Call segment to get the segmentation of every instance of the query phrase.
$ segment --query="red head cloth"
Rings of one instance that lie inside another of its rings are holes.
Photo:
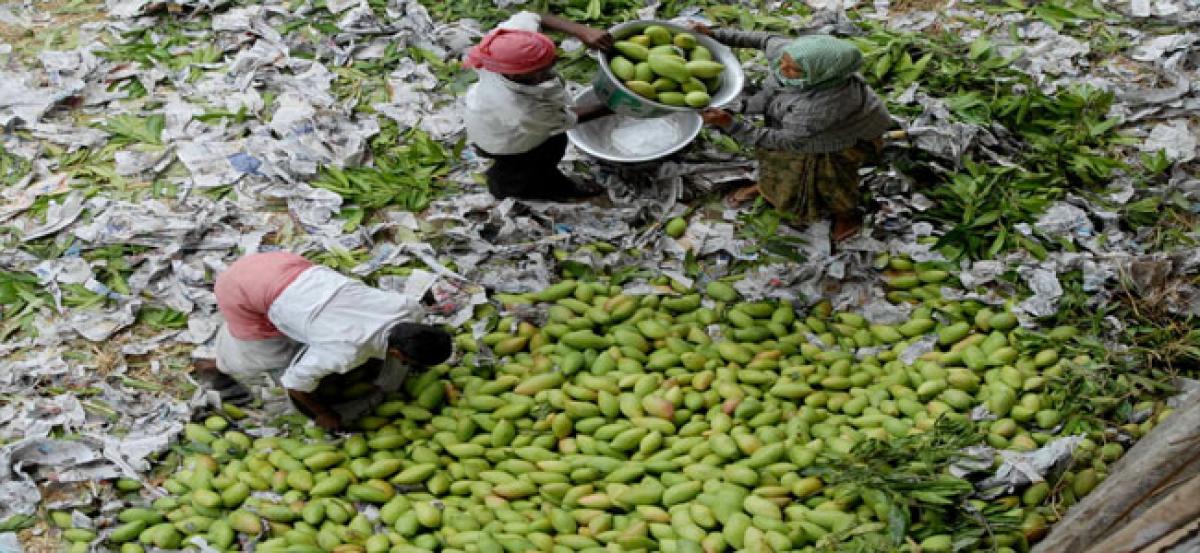
[[[556,54],[555,44],[548,37],[536,32],[508,29],[496,29],[486,35],[479,44],[475,46],[468,52],[465,65],[475,69],[482,69],[504,75],[516,75],[532,73],[545,68],[553,64]]]

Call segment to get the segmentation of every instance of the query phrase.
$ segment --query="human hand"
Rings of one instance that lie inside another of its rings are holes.
[[[707,124],[717,126],[723,129],[729,128],[733,123],[733,116],[727,111],[717,108],[707,108],[701,111],[702,120]]]
[[[332,413],[328,414],[319,415],[313,420],[317,425],[329,431],[337,431],[341,429],[342,421],[339,415]]]
[[[592,49],[603,51],[609,50],[613,47],[615,40],[611,34],[605,30],[588,27],[580,31],[578,38],[583,44]]]
[[[689,22],[689,27],[693,32],[707,36],[712,36],[712,29],[706,25],[698,22]]]

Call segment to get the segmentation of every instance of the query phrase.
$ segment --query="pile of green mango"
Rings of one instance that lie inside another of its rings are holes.
[[[695,36],[688,33],[674,33],[660,25],[650,25],[640,34],[627,37],[615,43],[616,54],[608,62],[610,70],[628,89],[645,98],[668,105],[701,108],[708,106],[711,101],[711,93],[719,88],[724,65],[713,60],[712,52],[707,48],[698,44]]]
[[[633,296],[606,282],[565,280],[533,294],[497,295],[500,305],[482,305],[464,329],[487,327],[479,337],[467,330],[456,336],[457,361],[410,378],[401,390],[356,424],[360,431],[336,438],[309,424],[279,436],[250,438],[233,410],[187,426],[181,468],[161,484],[169,495],[152,500],[130,492],[139,505],[120,512],[115,526],[100,537],[113,551],[140,553],[149,546],[178,550],[197,536],[219,551],[291,552],[368,553],[434,551],[483,553],[660,551],[670,553],[745,551],[756,553],[827,550],[856,534],[888,527],[891,500],[875,489],[824,480],[814,469],[837,470],[834,460],[862,445],[930,432],[943,418],[976,425],[979,443],[1017,450],[1031,450],[1054,438],[1061,423],[1059,379],[1088,358],[1062,354],[1077,332],[1071,327],[1054,328],[1032,349],[1012,313],[973,302],[942,301],[939,290],[954,280],[946,269],[895,258],[884,260],[896,300],[915,305],[905,323],[885,326],[822,304],[802,313],[782,301],[742,301],[730,283],[715,280],[695,291],[661,277],[658,295]],[[1025,551],[1067,507],[1101,481],[1123,449],[1097,432],[1084,441],[1068,474],[992,501],[945,499],[951,509],[1000,509],[1020,523],[1020,528],[976,536],[970,544],[936,530],[936,512],[914,508],[905,538],[894,550],[939,553],[960,550]],[[520,304],[543,316],[521,320],[500,310]],[[1156,403],[1155,415],[1134,430],[1145,432],[1170,412]],[[934,347],[906,364],[908,347],[933,341]],[[993,417],[973,423],[967,414],[982,404]],[[95,533],[73,531],[84,547]],[[137,482],[121,481],[120,490],[138,490]],[[971,487],[947,473],[936,478]]]

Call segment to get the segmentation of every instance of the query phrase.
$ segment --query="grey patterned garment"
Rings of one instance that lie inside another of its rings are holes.
[[[859,141],[877,139],[892,126],[892,119],[883,102],[860,77],[857,73],[843,84],[826,89],[802,90],[782,84],[771,74],[765,79],[760,91],[743,99],[739,111],[744,114],[763,114],[766,124],[760,129],[743,121],[736,122],[728,132],[736,140],[762,149],[806,153],[826,153],[840,151],[855,146]],[[792,38],[771,33],[728,29],[713,29],[713,38],[730,47],[763,49],[768,59],[775,60]]]

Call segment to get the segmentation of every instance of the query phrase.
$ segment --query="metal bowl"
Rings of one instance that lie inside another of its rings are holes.
[[[698,44],[705,46],[712,52],[714,60],[724,64],[725,68],[721,76],[719,89],[711,93],[711,106],[716,107],[729,103],[740,94],[745,82],[745,78],[740,61],[731,49],[709,37],[692,31],[685,27],[665,21],[655,20],[641,20],[618,24],[608,31],[617,40],[637,34],[650,25],[660,25],[674,32],[689,32],[696,37]],[[599,99],[616,113],[636,117],[658,117],[673,113],[695,111],[695,107],[673,106],[648,99],[630,90],[611,71],[609,65],[610,57],[602,52],[598,54],[600,66],[593,80],[593,86]]]
[[[621,163],[636,163],[652,161],[672,154],[684,148],[696,138],[702,127],[702,117],[694,110],[681,111],[677,110],[660,117],[652,118],[636,117],[618,114],[599,118],[577,126],[567,131],[568,138],[575,147],[592,156],[607,161]],[[579,91],[575,98],[575,106],[599,103],[594,91],[591,87]]]

